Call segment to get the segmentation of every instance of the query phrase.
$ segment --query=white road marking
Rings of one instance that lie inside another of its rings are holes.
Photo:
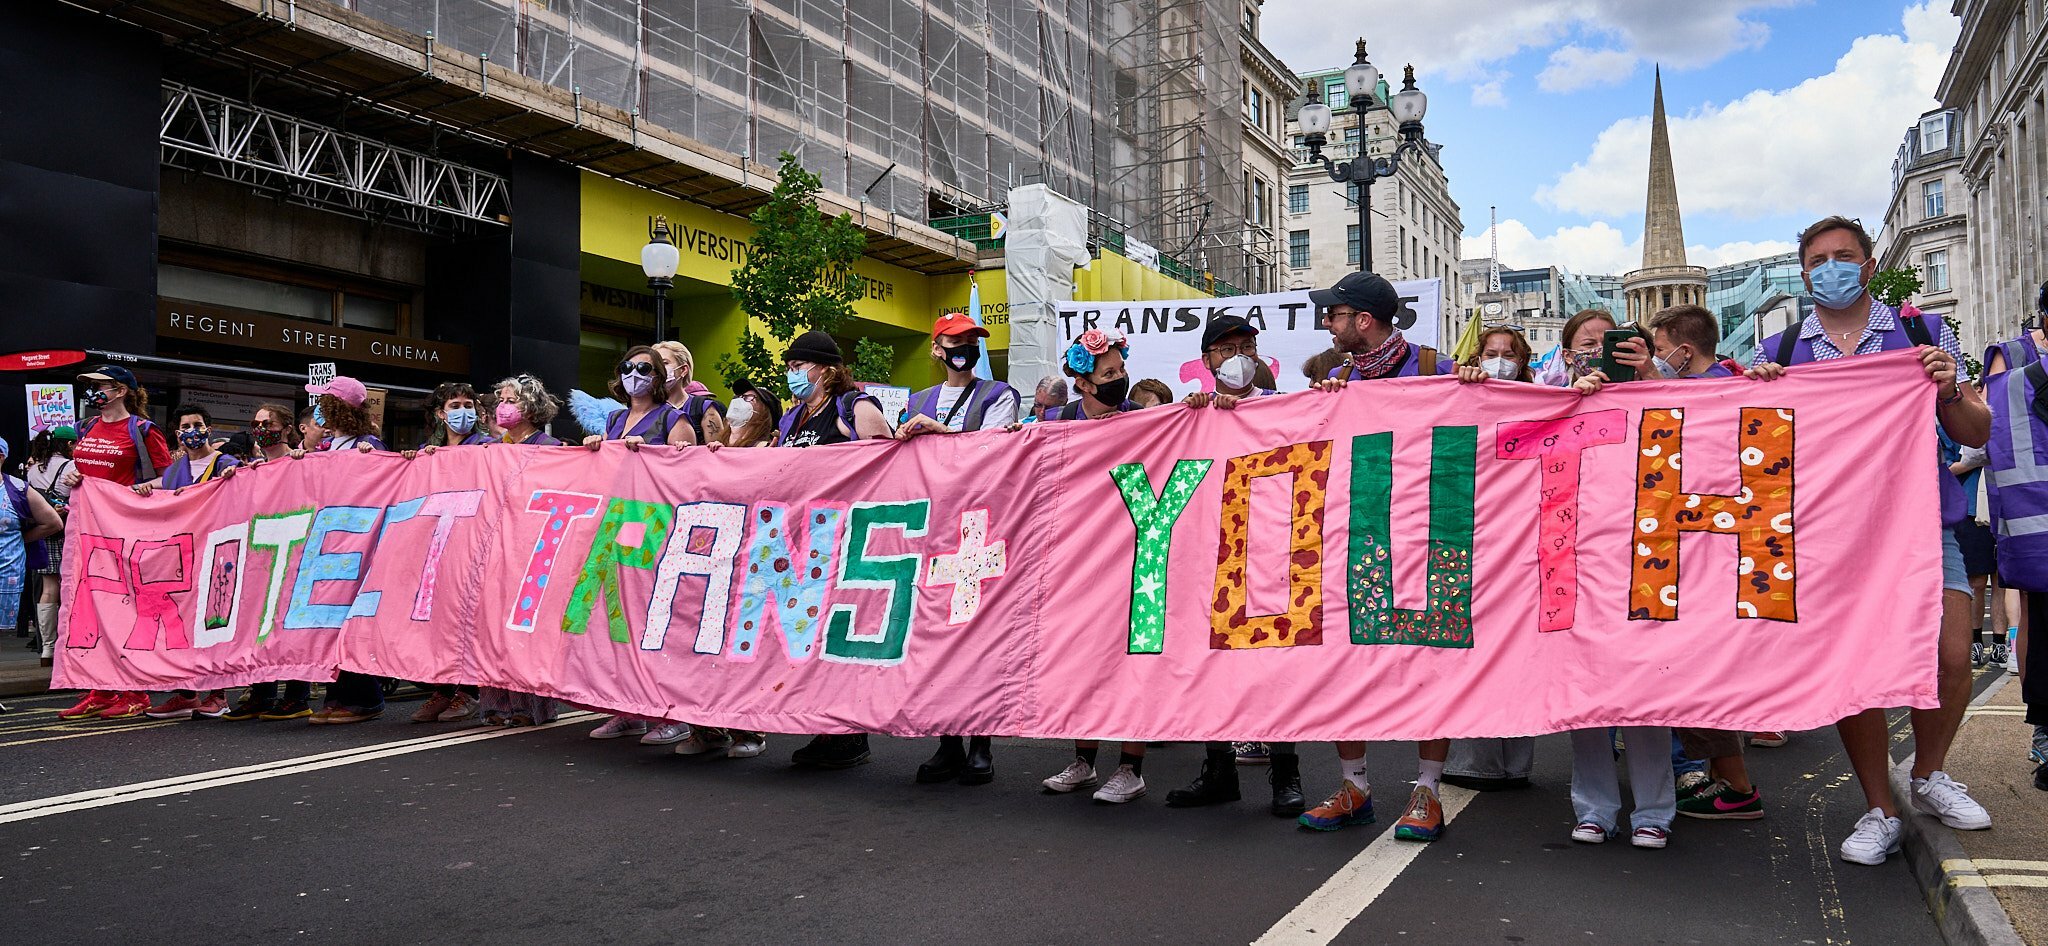
[[[75,727],[63,726],[47,726],[4,731],[4,735],[13,735],[18,733],[55,731],[67,734],[0,742],[0,748],[77,738],[101,736],[158,728],[174,725],[179,721],[156,721],[120,726],[107,726],[87,731],[75,731]]]
[[[1390,827],[1254,942],[1252,946],[1326,946],[1379,896],[1429,845],[1425,843],[1398,840]],[[1478,793],[1457,786],[1443,785],[1439,793],[1446,827]]]
[[[468,730],[281,760],[68,794],[0,806],[0,824],[30,820],[48,816],[307,772],[591,721],[601,715],[580,711],[563,714],[556,722],[527,727]]]

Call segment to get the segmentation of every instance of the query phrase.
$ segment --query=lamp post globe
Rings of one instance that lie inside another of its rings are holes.
[[[1344,77],[1348,95],[1352,106],[1362,114],[1371,103],[1376,93],[1380,77],[1379,70],[1368,61],[1365,38],[1359,38],[1356,45],[1355,62],[1345,70]]]
[[[668,339],[668,318],[666,294],[679,267],[679,251],[673,241],[664,215],[657,215],[650,224],[650,242],[643,247],[641,254],[642,268],[655,299],[655,315],[654,335],[657,342]]]
[[[1427,96],[1417,88],[1412,64],[1406,67],[1402,90],[1392,96],[1390,107],[1397,122],[1404,127],[1413,124],[1418,135],[1420,131],[1419,127],[1426,113],[1427,105]]]

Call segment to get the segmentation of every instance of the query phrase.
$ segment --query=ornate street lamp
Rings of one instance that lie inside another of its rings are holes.
[[[1372,271],[1370,191],[1373,181],[1397,173],[1403,155],[1425,147],[1423,121],[1427,106],[1427,96],[1416,87],[1413,65],[1406,66],[1402,90],[1392,95],[1387,104],[1397,124],[1399,141],[1392,153],[1377,158],[1367,154],[1366,114],[1374,102],[1380,77],[1379,70],[1369,62],[1364,38],[1357,40],[1355,62],[1345,70],[1344,79],[1351,106],[1359,121],[1359,149],[1351,160],[1338,165],[1322,154],[1333,119],[1333,110],[1321,101],[1315,83],[1307,89],[1308,101],[1297,114],[1311,163],[1320,162],[1334,183],[1357,185],[1360,244],[1360,271]]]
[[[655,298],[654,337],[656,342],[667,340],[669,327],[666,295],[679,266],[679,251],[673,240],[664,215],[656,215],[650,224],[650,242],[643,247],[641,255],[642,267]]]

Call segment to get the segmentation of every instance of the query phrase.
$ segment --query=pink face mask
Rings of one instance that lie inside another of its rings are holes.
[[[516,403],[506,402],[501,402],[495,406],[494,417],[497,424],[501,429],[509,429],[520,423],[523,419],[522,411]]]

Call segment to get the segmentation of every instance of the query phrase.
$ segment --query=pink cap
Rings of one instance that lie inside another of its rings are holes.
[[[336,376],[324,385],[309,384],[304,387],[306,391],[316,396],[323,395],[331,395],[353,406],[361,407],[367,399],[367,391],[364,385],[356,379],[345,376]]]

